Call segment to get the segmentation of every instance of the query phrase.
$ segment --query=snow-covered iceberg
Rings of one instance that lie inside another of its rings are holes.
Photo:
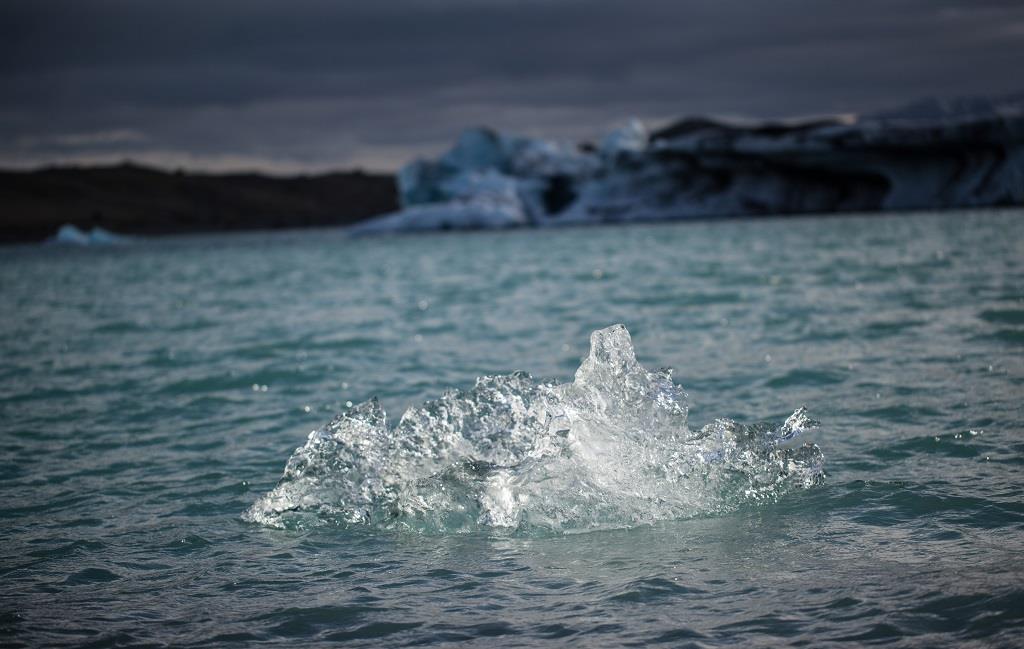
[[[425,229],[496,228],[820,212],[926,209],[1024,204],[1024,99],[1000,102],[920,102],[902,110],[856,118],[835,118],[774,122],[751,122],[689,118],[650,132],[636,119],[607,135],[598,146],[569,144],[502,134],[486,128],[467,129],[449,151],[436,160],[415,160],[400,171],[398,180],[402,210],[357,225],[355,232],[373,232]]]

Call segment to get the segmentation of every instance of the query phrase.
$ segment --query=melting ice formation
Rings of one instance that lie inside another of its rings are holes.
[[[437,160],[418,160],[401,169],[398,180],[402,210],[356,225],[355,232],[560,225],[723,216],[869,210],[895,210],[1023,204],[1024,196],[1024,97],[1014,97],[1000,103],[966,102],[951,107],[934,102],[913,105],[902,111],[861,118],[759,123],[687,119],[650,133],[636,120],[606,137],[597,147],[579,147],[538,139],[505,135],[483,128],[465,131],[452,149]]]
[[[795,441],[802,432],[815,425],[800,408],[782,424],[745,426],[723,418],[696,431],[688,429],[686,395],[667,370],[649,372],[637,362],[627,328],[616,325],[591,334],[591,349],[569,384],[536,381],[524,373],[479,378],[472,390],[450,390],[439,399],[408,410],[392,429],[376,399],[358,405],[309,435],[307,442],[293,453],[277,486],[256,501],[244,516],[247,520],[275,527],[298,528],[327,524],[356,525],[441,532],[496,528],[512,531],[567,531],[630,526],[731,510],[745,503],[770,501],[795,488],[807,488],[824,480],[822,453],[816,445]]]

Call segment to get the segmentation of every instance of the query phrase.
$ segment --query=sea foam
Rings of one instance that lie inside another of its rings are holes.
[[[794,442],[802,432],[817,425],[799,408],[782,425],[758,424],[747,426],[722,418],[696,431],[689,429],[687,395],[673,380],[670,370],[648,371],[637,362],[627,328],[617,325],[591,333],[591,349],[568,384],[535,380],[525,373],[480,377],[472,389],[447,391],[441,398],[407,410],[395,427],[388,427],[386,415],[376,399],[355,406],[309,436],[307,442],[293,453],[278,484],[254,503],[243,518],[272,527],[297,528],[324,525],[360,525],[442,532],[500,529],[514,532],[571,531],[632,526],[728,511],[747,504],[774,500],[793,489],[810,487],[824,481],[823,456],[816,444]]]

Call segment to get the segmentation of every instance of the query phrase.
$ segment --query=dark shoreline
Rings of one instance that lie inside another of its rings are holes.
[[[84,229],[99,227],[121,235],[159,235],[348,225],[399,208],[394,175],[354,171],[278,178],[255,173],[209,174],[164,171],[127,163],[115,166],[50,168],[32,171],[0,171],[0,244],[39,242],[53,235],[63,223]]]

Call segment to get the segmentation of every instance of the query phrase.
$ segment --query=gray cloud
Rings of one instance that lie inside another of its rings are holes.
[[[484,123],[512,130],[573,139],[589,138],[631,115],[655,121],[696,113],[771,117],[879,109],[930,95],[1002,94],[1019,89],[1016,72],[1024,56],[1024,7],[1018,2],[991,0],[774,0],[635,0],[631,1],[399,0],[376,3],[316,0],[183,1],[174,3],[120,0],[6,1],[0,8],[0,166],[30,166],[59,160],[110,161],[121,157],[222,168],[238,163],[273,170],[317,169],[353,165],[392,169],[410,156],[443,148],[463,127]]]

